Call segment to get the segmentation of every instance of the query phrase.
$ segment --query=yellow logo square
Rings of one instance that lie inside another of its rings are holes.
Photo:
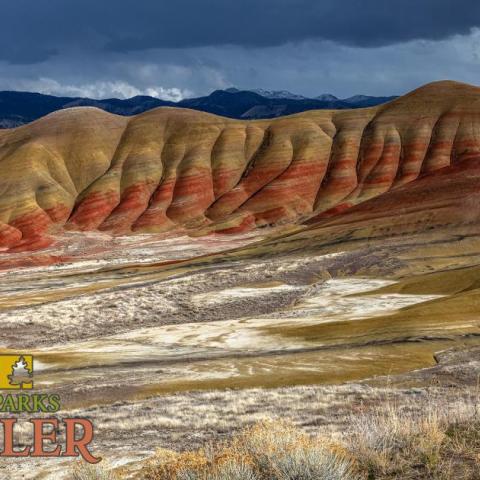
[[[10,389],[14,390],[33,389],[33,355],[15,354],[0,354],[0,390],[5,390]]]

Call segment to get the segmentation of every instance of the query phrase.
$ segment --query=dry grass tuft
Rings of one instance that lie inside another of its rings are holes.
[[[212,446],[206,450],[177,454],[170,452],[160,451],[145,469],[145,480],[314,480],[351,480],[355,478],[353,471],[353,462],[344,449],[332,448],[330,442],[323,443],[320,439],[313,439],[286,421],[264,421],[246,429],[232,438],[229,442]]]
[[[110,470],[108,465],[93,465],[83,462],[77,462],[72,469],[72,480],[120,480],[119,476],[111,470]]]
[[[412,410],[408,404],[398,405],[393,402],[388,402],[383,406],[352,417],[349,430],[345,436],[346,447],[356,459],[360,471],[369,479],[388,480],[396,478],[409,479],[456,480],[480,480],[480,419],[478,415],[477,397],[461,400],[454,404],[426,398],[419,413],[419,409]]]

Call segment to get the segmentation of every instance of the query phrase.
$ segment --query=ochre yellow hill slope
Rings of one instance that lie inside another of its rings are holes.
[[[159,232],[179,229],[200,232],[216,231],[237,232],[258,226],[325,218],[440,169],[480,156],[480,88],[454,82],[437,82],[418,89],[388,104],[368,109],[312,111],[273,120],[237,121],[185,109],[161,108],[128,118],[112,115],[93,108],[76,108],[59,111],[26,126],[0,132],[0,247],[13,251],[42,248],[51,243],[57,232],[64,228],[85,230],[98,229],[116,234],[135,232]]]

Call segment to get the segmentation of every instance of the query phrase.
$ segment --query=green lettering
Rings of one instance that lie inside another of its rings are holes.
[[[15,400],[11,394],[8,394],[3,405],[4,410],[2,411],[9,412],[15,412],[16,410]]]
[[[34,395],[33,398],[33,412],[47,412],[49,411],[47,406],[43,403],[48,397],[45,393],[40,395]]]
[[[18,404],[18,412],[31,412],[30,400],[30,396],[25,394],[21,394],[17,396]]]
[[[57,412],[60,408],[60,396],[56,394],[53,394],[49,396],[49,407],[48,405],[49,412]]]

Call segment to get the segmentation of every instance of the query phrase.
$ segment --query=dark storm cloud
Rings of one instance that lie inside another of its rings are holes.
[[[4,4],[0,12],[0,58],[11,62],[28,64],[44,60],[59,52],[83,50],[100,54],[104,51],[124,52],[162,48],[183,48],[209,46],[233,45],[251,47],[265,47],[312,39],[323,39],[346,45],[373,47],[419,39],[437,40],[459,33],[465,33],[475,26],[480,25],[480,2],[475,0],[221,0],[17,0]]]

